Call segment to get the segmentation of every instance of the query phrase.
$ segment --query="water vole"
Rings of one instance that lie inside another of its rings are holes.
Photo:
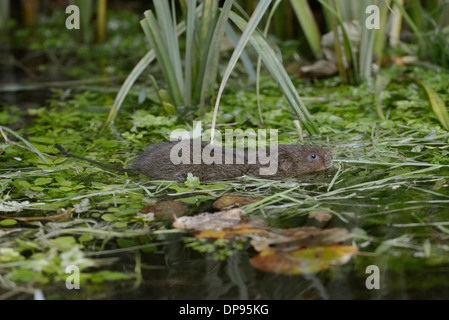
[[[267,149],[266,158],[260,158],[257,151],[240,151],[232,149],[225,149],[218,146],[213,146],[203,142],[183,141],[165,142],[152,145],[136,159],[131,169],[118,168],[84,158],[73,155],[58,145],[55,145],[62,153],[106,168],[123,172],[141,173],[153,179],[185,181],[187,174],[191,173],[202,181],[213,180],[223,180],[235,178],[246,175],[267,178],[287,177],[324,170],[332,166],[332,153],[324,148],[313,146],[285,145],[278,145],[277,156]],[[266,173],[270,167],[275,169]]]

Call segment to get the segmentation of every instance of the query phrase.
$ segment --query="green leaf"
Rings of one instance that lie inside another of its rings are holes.
[[[449,116],[447,108],[445,104],[438,94],[431,88],[423,82],[415,78],[411,78],[413,81],[419,85],[424,88],[427,94],[433,111],[442,125],[446,130],[449,130]]]
[[[9,226],[16,225],[17,223],[17,221],[13,219],[5,219],[0,221],[0,226]]]
[[[41,185],[46,185],[52,182],[54,180],[51,178],[39,178],[34,181],[34,185],[40,186]]]
[[[67,250],[73,248],[73,246],[77,243],[74,237],[70,236],[65,236],[63,237],[59,237],[52,240],[51,241],[55,246],[60,248],[62,250]]]
[[[123,238],[119,238],[118,240],[117,238],[117,243],[120,248],[127,248],[132,247],[137,245],[135,241],[130,239]]]
[[[103,220],[108,221],[110,222],[115,221],[118,219],[114,214],[103,214],[101,217]]]
[[[185,185],[190,188],[195,188],[200,186],[200,182],[199,178],[192,175],[192,173],[188,173],[187,178],[185,182]]]
[[[119,229],[128,227],[127,226],[127,222],[122,221],[120,222],[116,222],[113,226],[113,227]]]

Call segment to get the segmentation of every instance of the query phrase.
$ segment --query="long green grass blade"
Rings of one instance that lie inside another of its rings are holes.
[[[419,30],[423,30],[424,25],[423,8],[420,0],[408,0],[408,1],[407,5],[410,19],[417,28]]]
[[[365,27],[362,27],[361,39],[359,49],[359,59],[360,71],[359,75],[361,80],[369,79],[371,76],[373,56],[373,48],[375,40],[376,30],[374,29],[369,29]],[[379,33],[383,35],[383,38],[385,38],[385,32],[386,34],[385,25],[381,23],[381,29]],[[369,6],[367,5],[371,2],[370,0],[366,0],[361,3],[365,3],[363,7]]]
[[[382,0],[379,5],[380,9],[380,29],[375,30],[374,42],[372,50],[373,54],[378,58],[377,62],[378,66],[381,66],[384,50],[388,32],[387,27],[387,22],[388,14],[390,11],[390,6],[391,0]],[[390,26],[390,30],[392,29]]]
[[[307,0],[289,0],[292,6],[306,38],[315,56],[321,56],[321,36],[319,28],[311,10]]]
[[[228,64],[223,77],[218,93],[216,100],[213,117],[211,131],[211,144],[214,140],[214,134],[216,122],[220,100],[224,90],[226,84],[229,78],[231,73],[235,66],[244,48],[250,39],[258,24],[262,18],[272,0],[261,0],[258,4],[246,27],[243,31],[241,38],[234,51]]]
[[[217,75],[219,62],[219,55],[222,42],[228,21],[229,13],[231,10],[235,0],[226,0],[222,7],[221,12],[215,25],[215,28],[213,32],[208,50],[204,52],[205,62],[201,65],[199,78],[197,79],[202,82],[197,86],[200,91],[200,109],[202,112],[207,96],[211,89],[212,84],[215,83]]]
[[[158,25],[160,26],[160,32],[163,36],[156,40],[164,43],[164,46],[167,51],[163,51],[166,56],[168,51],[172,67],[176,76],[176,80],[178,83],[178,87],[182,90],[184,86],[184,79],[182,69],[182,63],[180,55],[178,39],[176,33],[170,8],[169,2],[165,0],[157,0],[153,1],[156,11]]]
[[[319,130],[313,120],[304,103],[297,92],[296,89],[282,64],[279,60],[276,53],[264,38],[260,32],[255,31],[250,39],[251,44],[261,57],[270,73],[280,86],[287,100],[293,108],[307,131],[312,135],[319,134]],[[233,12],[230,13],[230,18],[241,30],[245,30],[247,26],[247,22],[239,16]]]
[[[256,73],[253,66],[253,63],[246,50],[243,50],[240,57],[240,61],[241,61],[247,73],[250,80],[251,81],[255,81],[256,77]],[[234,45],[238,44],[239,38],[239,37],[233,27],[229,22],[226,27],[226,33],[229,38]]]
[[[154,50],[150,50],[139,62],[134,68],[128,76],[119,91],[115,99],[112,107],[110,111],[107,119],[100,133],[102,133],[113,124],[115,120],[123,102],[137,79],[147,67],[156,57]]]
[[[112,107],[110,111],[107,119],[103,127],[100,132],[101,135],[103,133],[112,126],[125,99],[138,77],[139,77],[148,66],[156,57],[154,49],[151,49],[138,63],[133,69],[128,76],[119,91],[115,99]],[[186,25],[184,21],[178,24],[176,31],[178,37],[186,31]],[[201,8],[201,4],[197,9],[197,16]]]
[[[199,34],[198,47],[199,45],[198,51],[200,54],[209,49],[210,42],[209,44],[210,39],[209,35],[211,31],[211,26],[213,26],[215,18],[217,14],[219,1],[213,0],[203,0],[203,7],[201,20],[199,22]]]
[[[186,38],[185,61],[185,69],[184,92],[184,104],[187,106],[191,106],[192,102],[192,80],[193,65],[194,63],[192,53],[193,53],[194,37],[195,28],[196,20],[195,22],[196,10],[196,0],[188,0],[187,5],[187,21]]]
[[[257,62],[256,81],[256,94],[258,109],[259,116],[261,124],[264,124],[264,122],[262,114],[260,98],[260,80],[261,62],[261,58],[259,54]],[[268,37],[267,36],[273,16],[276,10],[281,3],[282,0],[277,0],[272,7],[268,17],[267,22],[264,29],[264,37]]]
[[[333,8],[324,0],[318,0],[326,9],[334,15],[341,30],[343,38],[345,53],[348,63],[348,67],[353,66],[352,71],[355,83],[359,83],[358,74],[359,74],[357,61],[354,56],[354,52],[351,43],[346,29],[343,22],[342,16],[343,15],[339,14],[338,5],[336,10]],[[334,30],[335,36],[336,41],[337,39],[337,45],[336,49],[338,53],[339,47],[339,33]]]
[[[398,6],[394,6],[392,10],[396,13],[391,16],[391,29],[389,35],[390,38],[389,43],[390,47],[394,48],[398,45],[401,33],[402,27],[402,22],[403,18],[402,14],[397,7]],[[399,0],[400,5],[404,6],[404,0]]]
[[[423,43],[425,42],[421,32],[420,31],[421,29],[417,26],[419,25],[415,24],[413,20],[407,12],[404,7],[398,0],[393,0],[394,3],[400,11],[414,33],[422,44]]]
[[[161,69],[164,75],[168,85],[170,94],[173,101],[176,105],[182,105],[183,103],[182,89],[179,85],[178,76],[176,72],[175,62],[171,60],[171,55],[167,55],[168,50],[167,44],[164,38],[166,35],[157,21],[152,11],[145,11],[145,20],[141,21],[141,25],[149,41],[151,46],[154,50],[157,58],[160,63]]]
[[[412,78],[412,80],[423,88],[424,88],[427,94],[433,111],[444,128],[449,131],[449,114],[446,106],[444,102],[437,93],[423,82],[415,78]]]

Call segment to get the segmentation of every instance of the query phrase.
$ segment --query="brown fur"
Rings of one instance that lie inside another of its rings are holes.
[[[312,146],[286,145],[278,145],[277,172],[273,175],[261,175],[259,171],[260,167],[268,167],[268,165],[262,165],[258,162],[249,165],[248,160],[250,153],[246,151],[229,150],[232,155],[232,164],[225,164],[225,150],[218,146],[214,146],[211,155],[215,152],[222,152],[222,164],[206,164],[202,162],[199,164],[193,164],[193,158],[194,150],[192,141],[183,141],[182,143],[190,144],[190,164],[173,164],[170,157],[171,149],[180,142],[165,142],[156,144],[149,147],[145,152],[141,154],[133,164],[133,168],[129,169],[119,168],[74,155],[67,151],[59,145],[55,145],[63,154],[101,166],[105,168],[122,172],[140,173],[154,179],[185,181],[188,173],[191,173],[202,181],[219,180],[225,180],[240,177],[246,175],[267,178],[287,177],[316,172],[332,167],[332,153],[324,148]],[[203,142],[200,146],[202,152],[208,144]],[[237,164],[237,160],[241,161],[242,164]],[[310,157],[313,153],[315,157]]]
[[[209,180],[224,180],[239,177],[244,175],[262,177],[266,178],[295,176],[301,174],[316,172],[326,169],[332,166],[332,153],[321,147],[289,145],[278,145],[278,169],[276,175],[260,175],[259,170],[262,165],[260,163],[252,164],[248,164],[248,152],[240,152],[233,150],[233,164],[225,164],[224,157],[225,151],[216,145],[215,150],[221,149],[223,159],[222,164],[193,164],[193,148],[191,143],[190,154],[190,164],[181,164],[177,165],[173,164],[170,158],[170,154],[171,148],[179,142],[168,142],[157,144],[152,146],[138,158],[133,167],[141,173],[152,178],[185,181],[188,173],[191,173],[202,181]],[[236,164],[236,159],[244,160],[244,164]],[[201,152],[207,144],[202,142]],[[310,154],[315,154],[317,158],[311,159]]]

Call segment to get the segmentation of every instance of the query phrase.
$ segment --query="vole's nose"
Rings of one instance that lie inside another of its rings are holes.
[[[333,163],[333,159],[332,154],[331,152],[327,152],[324,157],[324,162],[325,168],[329,168],[332,167]]]

